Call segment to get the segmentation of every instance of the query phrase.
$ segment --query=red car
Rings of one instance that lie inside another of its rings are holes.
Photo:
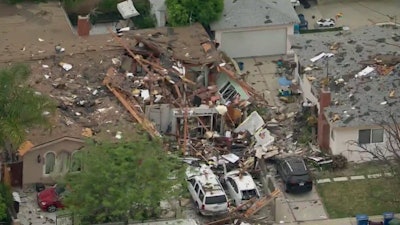
[[[60,208],[60,209],[64,208],[64,206],[62,202],[63,194],[65,191],[65,187],[55,185],[55,186],[46,189],[42,191],[37,194],[37,200],[38,204],[41,209],[41,210],[49,212],[54,212],[58,209]]]

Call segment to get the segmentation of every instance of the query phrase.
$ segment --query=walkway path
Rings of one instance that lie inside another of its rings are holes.
[[[334,182],[352,181],[357,180],[371,179],[385,177],[392,177],[393,175],[394,174],[388,172],[381,174],[383,173],[370,174],[366,176],[365,175],[361,175],[349,176],[350,177],[345,176],[341,177],[329,178],[317,179],[316,181],[318,184]]]

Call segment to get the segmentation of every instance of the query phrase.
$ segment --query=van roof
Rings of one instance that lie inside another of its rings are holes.
[[[189,166],[186,171],[186,176],[188,179],[193,178],[197,180],[200,183],[207,195],[218,195],[225,194],[225,193],[217,177],[210,168],[210,167],[204,164],[203,164],[198,167]]]
[[[256,189],[256,185],[251,175],[247,172],[243,172],[241,176],[240,175],[240,171],[238,170],[234,170],[229,172],[226,174],[226,177],[230,177],[235,181],[238,186],[238,189],[241,190],[247,190]]]

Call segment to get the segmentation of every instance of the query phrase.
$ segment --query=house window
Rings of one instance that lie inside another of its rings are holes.
[[[77,172],[82,170],[82,164],[81,153],[80,151],[76,151],[74,152],[73,152],[71,156],[71,160],[70,171],[73,172]]]
[[[229,101],[230,100],[238,94],[234,87],[231,83],[232,82],[228,82],[220,89],[220,93],[222,97],[225,101]]]
[[[47,152],[45,155],[45,167],[44,174],[47,174],[45,175],[52,173],[54,171],[55,163],[55,157],[56,159],[55,153],[51,152]]]
[[[334,142],[335,138],[334,140],[335,137],[334,136],[334,130],[332,129],[330,133],[331,138]]]
[[[55,168],[56,166],[55,172],[57,172],[59,174],[64,174],[68,172],[69,171],[70,163],[70,156],[68,152],[61,152],[61,153],[57,155],[56,159]]]
[[[383,129],[362,129],[364,130],[359,130],[359,136],[358,140],[359,144],[366,144],[375,143],[379,143],[383,142],[383,136],[384,132]]]

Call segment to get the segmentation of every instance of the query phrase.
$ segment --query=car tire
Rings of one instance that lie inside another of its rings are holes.
[[[53,213],[53,212],[57,211],[57,207],[53,205],[52,205],[47,208],[47,212]]]
[[[323,27],[323,25],[321,24],[319,24],[319,27]]]
[[[335,25],[333,24],[328,25],[331,27],[332,27]]]

